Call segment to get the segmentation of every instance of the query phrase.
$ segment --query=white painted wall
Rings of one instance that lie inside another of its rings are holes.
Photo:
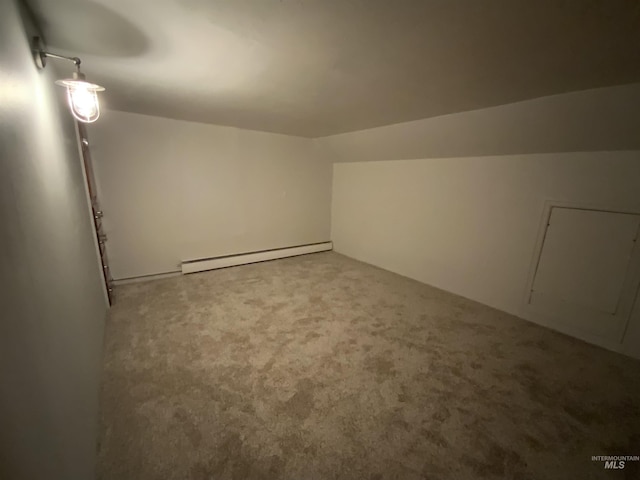
[[[9,0],[0,3],[0,237],[0,478],[15,480],[48,480],[53,479],[86,480],[94,478],[98,416],[98,397],[102,355],[102,342],[106,304],[73,122],[65,104],[64,92],[54,85],[55,76],[51,67],[37,72],[30,50],[28,28],[23,27],[16,2]]]
[[[640,83],[588,90],[539,98],[490,108],[437,117],[326,137],[316,140],[317,146],[326,158],[339,162],[455,157],[470,157],[532,153],[549,153],[587,151],[640,150],[640,136],[637,131],[640,124]]]
[[[522,305],[545,200],[550,199],[624,208],[640,212],[640,152],[598,152],[586,153],[544,154],[345,163],[334,164],[332,235],[335,251],[517,315],[523,315]]]
[[[555,200],[640,211],[640,151],[609,151],[574,153],[532,153],[550,146],[588,150],[594,143],[578,120],[568,125],[556,121],[565,104],[575,98],[557,98],[556,108],[547,104],[545,116],[538,118],[540,102],[488,110],[434,119],[346,134],[317,140],[317,147],[334,162],[332,209],[332,238],[335,251],[535,321],[522,307],[545,200]],[[601,103],[604,120],[588,120],[588,123],[613,122],[598,142],[614,147],[621,144],[617,129],[638,131],[640,120],[627,125],[627,107],[618,96],[624,91],[630,94],[629,103],[637,102],[637,88],[595,93],[598,98],[611,97],[613,101]],[[640,309],[637,309],[624,346],[606,345],[640,356]],[[537,127],[527,131],[530,119],[535,117],[539,128],[546,122],[555,122],[555,141],[550,144]],[[470,156],[445,158],[428,158],[435,154],[446,155],[462,151]],[[515,149],[523,154],[486,155]],[[502,129],[509,117],[513,124],[507,129]],[[570,138],[568,143],[561,138],[565,131]],[[589,105],[580,105],[579,111],[590,109]]]
[[[89,132],[108,242],[108,253],[114,278],[120,279],[180,270],[181,261],[326,241],[330,239],[331,163],[316,156],[312,141],[308,139],[107,110]]]

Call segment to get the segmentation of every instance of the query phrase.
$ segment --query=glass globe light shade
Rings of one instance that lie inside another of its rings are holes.
[[[56,84],[67,88],[67,95],[70,108],[74,117],[78,120],[85,123],[90,123],[94,122],[99,118],[100,112],[99,102],[97,92],[106,90],[102,87],[85,81],[82,73],[76,72],[71,79],[56,80]]]

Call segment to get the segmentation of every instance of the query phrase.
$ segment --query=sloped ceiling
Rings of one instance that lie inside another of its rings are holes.
[[[49,49],[81,57],[87,78],[108,88],[102,98],[108,108],[188,120],[311,137],[316,137],[494,106],[549,95],[592,88],[640,82],[640,3],[636,0],[127,0],[27,0],[42,30]],[[62,73],[69,67],[57,65]]]

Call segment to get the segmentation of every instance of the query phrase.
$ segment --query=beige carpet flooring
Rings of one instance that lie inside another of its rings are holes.
[[[474,302],[348,258],[331,252],[122,286],[107,325],[98,478],[107,480],[342,479],[596,479],[639,478],[639,462],[627,463],[625,470],[605,471],[603,462],[592,462],[591,455],[640,455],[640,362],[600,349]]]

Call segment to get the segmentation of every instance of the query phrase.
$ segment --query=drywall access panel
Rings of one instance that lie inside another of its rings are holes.
[[[637,241],[640,228],[640,214],[625,212],[549,205],[546,216],[547,220],[532,268],[527,298],[527,307],[533,314],[547,319],[542,322],[552,326],[558,324],[564,326],[560,330],[578,332],[580,337],[590,339],[596,343],[611,345],[622,343],[632,311],[640,280],[640,249]]]

